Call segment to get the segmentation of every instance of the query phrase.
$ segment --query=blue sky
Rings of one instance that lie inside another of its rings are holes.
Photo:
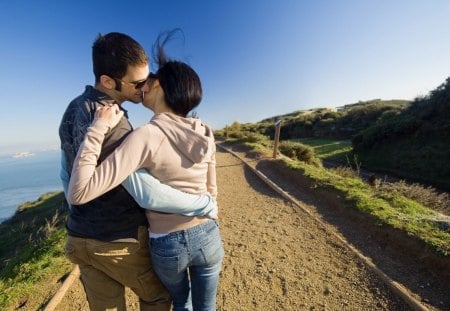
[[[183,29],[185,40],[173,40],[168,48],[171,55],[190,64],[199,74],[203,82],[204,99],[196,111],[203,121],[218,129],[235,121],[243,123],[256,122],[271,116],[310,108],[333,107],[376,98],[387,99],[411,99],[427,93],[445,81],[450,74],[450,1],[444,0],[357,0],[325,1],[277,0],[179,1],[169,0],[132,2],[124,1],[23,1],[1,1],[0,6],[0,91],[0,132],[0,153],[58,146],[59,141],[57,131],[61,117],[69,101],[80,94],[86,84],[93,84],[91,61],[91,45],[97,34],[115,31],[127,33],[136,39],[149,51],[159,32],[179,27]],[[153,113],[140,106],[125,102],[133,124],[137,127],[148,121]]]

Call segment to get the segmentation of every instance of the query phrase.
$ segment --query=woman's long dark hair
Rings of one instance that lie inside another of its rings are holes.
[[[167,105],[177,114],[181,116],[186,117],[191,110],[198,106],[202,98],[202,88],[200,79],[196,72],[186,63],[170,59],[167,55],[164,47],[177,31],[182,33],[181,29],[175,29],[168,32],[161,33],[158,37],[152,49],[152,54],[154,61],[158,67],[156,75],[164,92]]]

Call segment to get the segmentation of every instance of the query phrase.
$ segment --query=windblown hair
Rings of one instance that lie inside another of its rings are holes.
[[[197,73],[188,65],[186,63],[170,59],[167,55],[164,48],[165,44],[169,41],[176,32],[181,31],[180,29],[176,29],[169,32],[163,33],[159,35],[153,47],[153,58],[158,67],[156,75],[164,92],[167,105],[177,114],[181,116],[186,117],[190,111],[200,104],[202,97],[202,88],[200,79]]]
[[[99,34],[93,44],[92,51],[93,69],[95,77],[95,83],[99,82],[102,75],[106,75],[112,78],[120,79],[126,75],[128,66],[132,66],[145,65],[149,63],[148,57],[145,51],[141,45],[131,37],[125,34],[114,32],[112,32],[105,35]]]

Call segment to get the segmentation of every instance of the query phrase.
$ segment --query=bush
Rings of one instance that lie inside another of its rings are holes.
[[[305,162],[309,164],[312,164],[316,162],[314,149],[308,146],[304,145],[300,143],[287,141],[282,141],[279,146],[279,149],[281,153],[289,157],[290,158]]]
[[[228,132],[228,137],[231,138],[241,139],[244,135],[242,132],[230,132],[229,134]]]
[[[376,180],[375,187],[380,194],[388,194],[397,193],[415,201],[429,208],[450,216],[450,199],[447,193],[440,193],[430,186],[426,187],[416,183],[409,184],[402,180],[393,183],[389,182],[384,182],[380,180]]]
[[[255,143],[259,143],[267,140],[267,137],[261,134],[252,132],[242,132],[241,135],[240,140],[244,142]]]

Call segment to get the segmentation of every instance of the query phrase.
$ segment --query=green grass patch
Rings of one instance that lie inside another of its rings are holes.
[[[66,218],[66,208],[64,197],[61,192],[42,195],[37,201],[25,203],[19,207],[17,213],[10,219],[0,225],[0,234],[3,238],[0,242],[0,309],[4,310],[28,301],[30,297],[39,297],[44,300],[49,292],[49,285],[53,284],[65,274],[71,270],[73,266],[64,256],[64,248],[66,237],[66,231],[64,226]]]

